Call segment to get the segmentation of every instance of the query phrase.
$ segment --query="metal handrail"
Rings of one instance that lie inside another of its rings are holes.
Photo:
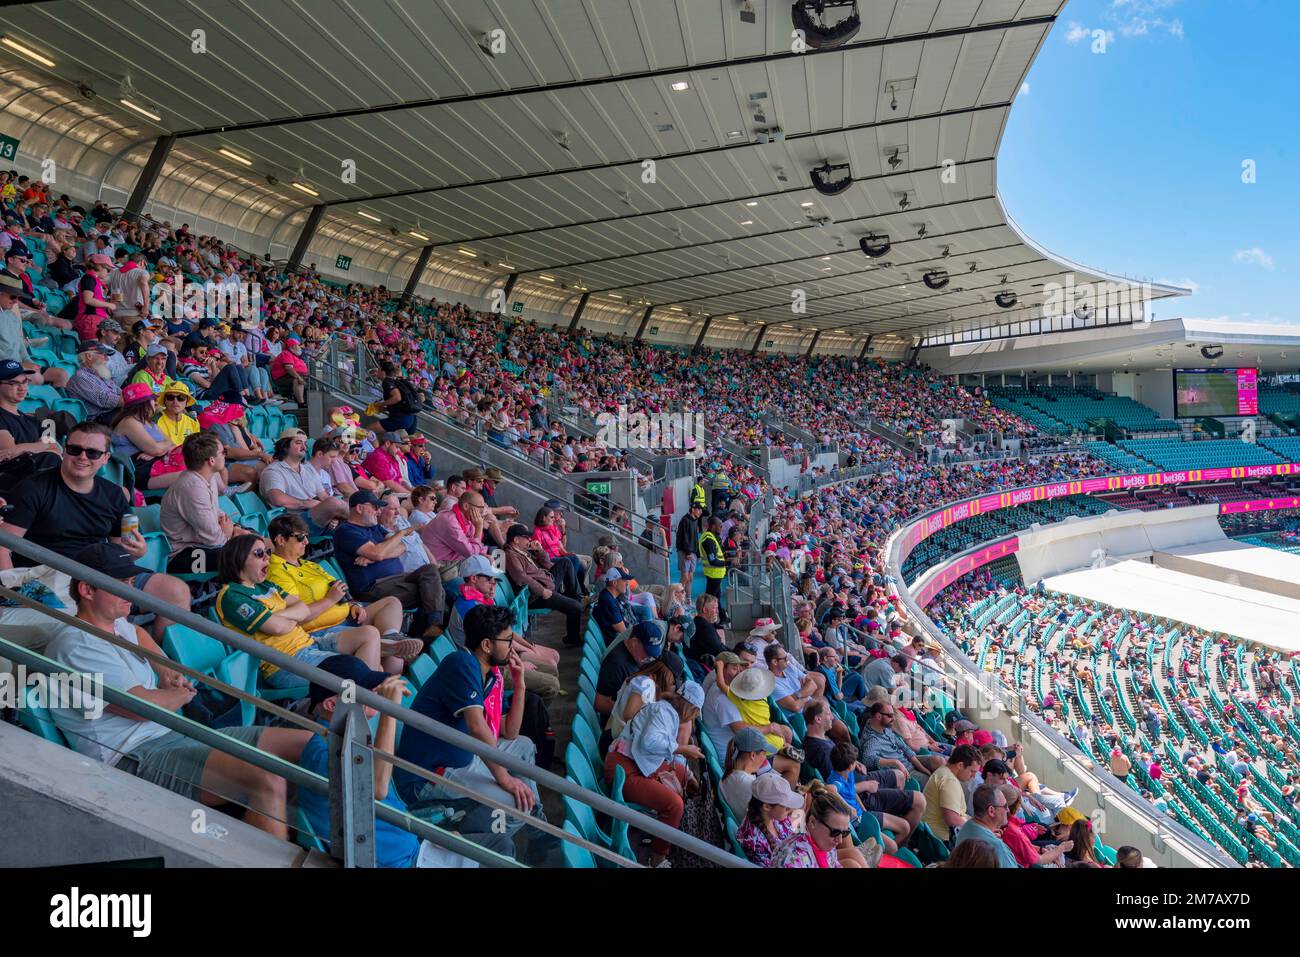
[[[442,724],[401,705],[394,704],[373,692],[353,686],[349,690],[356,702],[393,717],[405,725],[506,769],[513,774],[527,778],[588,805],[594,810],[626,822],[647,833],[724,867],[743,867],[751,864],[641,813],[524,760],[484,744],[481,740]],[[345,683],[330,673],[311,666],[240,633],[173,606],[149,594],[22,538],[0,530],[0,546],[133,603],[143,610],[161,616],[321,686],[342,694]]]
[[[330,785],[327,779],[249,744],[244,743],[120,689],[104,684],[101,693],[108,702],[269,772],[314,792],[328,794]],[[520,863],[474,843],[450,831],[444,830],[379,802],[374,802],[375,816],[435,844],[489,867],[524,867]],[[28,668],[47,674],[69,673],[66,666],[1,637],[0,652]]]
[[[572,497],[565,505],[576,514],[603,527],[607,527],[602,517],[581,505],[578,496],[587,494],[586,489],[560,472],[543,469],[548,477],[567,489]],[[334,375],[335,381],[313,372],[308,375],[309,384],[315,383],[325,391],[340,395],[352,402],[361,402],[366,396],[352,390],[356,385],[348,386],[340,375]],[[421,409],[417,414],[417,427],[420,416],[426,416],[461,436],[467,436],[479,443],[487,441],[484,435],[466,429],[463,423],[430,409]],[[670,552],[657,546],[649,545],[619,529],[610,528],[609,533],[624,540],[623,554],[629,554],[627,548],[635,545],[661,557],[667,557]],[[551,489],[535,486],[525,478],[512,476],[511,481],[545,498],[556,497]],[[327,359],[321,360],[323,367],[337,373],[342,371],[337,365],[337,340],[330,340],[332,362]],[[454,449],[459,453],[474,456],[473,442],[466,442],[463,447]],[[537,468],[537,463],[525,457],[516,455],[520,461]],[[446,438],[429,435],[437,442],[446,443]],[[354,373],[353,378],[361,378]]]

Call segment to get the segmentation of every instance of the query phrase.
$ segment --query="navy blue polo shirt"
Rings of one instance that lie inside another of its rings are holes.
[[[495,679],[491,672],[484,678],[478,659],[467,650],[458,650],[445,657],[432,676],[422,687],[409,707],[418,713],[467,734],[467,725],[464,712],[472,708],[482,708]],[[442,741],[408,726],[403,730],[396,756],[427,769],[468,766],[474,757],[470,752]],[[425,780],[401,768],[394,768],[393,780],[401,796],[409,802],[412,794]]]
[[[396,557],[365,565],[358,565],[356,561],[359,550],[367,544],[382,542],[390,535],[389,531],[380,525],[365,527],[348,522],[340,522],[332,536],[338,561],[350,589],[354,595],[361,596],[367,594],[378,580],[403,573],[401,559]]]
[[[602,589],[599,594],[593,616],[601,630],[604,641],[607,646],[620,639],[621,633],[614,630],[613,626],[625,620],[621,604],[617,598],[607,589]]]

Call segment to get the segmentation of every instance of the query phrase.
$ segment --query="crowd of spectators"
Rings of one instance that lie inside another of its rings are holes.
[[[880,361],[663,349],[617,337],[548,329],[444,302],[395,309],[387,290],[326,283],[310,269],[294,275],[170,223],[123,223],[100,203],[88,212],[28,181],[14,182],[0,239],[10,269],[0,286],[0,492],[8,503],[3,530],[103,570],[178,608],[209,607],[221,623],[271,648],[402,700],[409,691],[397,677],[439,640],[450,644],[409,705],[516,757],[546,763],[546,702],[560,696],[557,649],[528,640],[498,601],[505,588],[528,592],[530,608],[558,613],[572,645],[588,612],[610,646],[595,686],[607,775],[625,774],[628,799],[653,807],[670,823],[695,785],[703,750],[691,741],[696,721],[725,768],[719,785],[747,854],[774,867],[901,866],[979,839],[1008,805],[1048,826],[1069,801],[1040,787],[1015,750],[957,717],[931,715],[925,688],[945,688],[938,649],[913,638],[878,551],[887,531],[925,507],[963,494],[1088,473],[1095,466],[1067,456],[970,466],[927,466],[864,432],[867,417],[905,433],[923,433],[956,416],[983,430],[1027,434],[1029,427],[941,376]],[[481,430],[487,441],[568,472],[623,469],[626,456],[551,419],[544,399],[555,396],[591,415],[630,408],[703,413],[711,431],[743,446],[786,443],[763,419],[778,407],[784,419],[879,472],[802,497],[772,489],[749,463],[708,447],[700,464],[709,495],[684,540],[707,571],[754,545],[793,576],[803,655],[789,655],[767,621],[733,637],[714,588],[695,596],[691,574],[660,595],[636,584],[609,544],[587,557],[570,551],[561,512],[546,507],[528,525],[493,493],[508,477],[491,468],[441,476],[415,427],[415,412],[428,408]],[[115,714],[82,723],[60,710],[55,719],[74,748],[212,804],[235,796],[253,809],[249,820],[276,834],[287,833],[282,781],[140,720]],[[375,794],[416,813],[454,807],[469,834],[491,830],[453,785],[467,785],[525,813],[542,813],[535,785],[469,753],[410,730],[396,746],[400,756],[444,777],[440,784],[399,769]],[[163,665],[150,666],[90,633],[43,631],[35,612],[9,606],[0,616],[23,641],[74,667],[101,662],[127,689],[175,709],[195,699],[195,685]],[[0,551],[2,579],[153,653],[175,644],[165,615],[137,628],[128,605],[83,582],[64,582],[15,553]],[[349,349],[364,341],[381,373],[365,414],[337,408],[320,434],[306,435],[300,407],[306,375],[332,340]],[[158,315],[158,288],[186,282],[261,289],[251,313]],[[328,718],[333,696],[263,662],[259,679],[315,719]],[[84,417],[51,430],[28,409],[27,388],[49,385],[82,402]],[[286,759],[307,761],[306,731],[255,727],[242,732]],[[951,782],[975,766],[961,749],[973,734],[989,737],[968,807],[955,808]],[[763,543],[744,542],[748,505],[772,491],[771,533]],[[75,369],[32,357],[45,329],[53,340],[75,339]],[[51,315],[34,284],[70,295],[66,316]],[[157,529],[145,532],[138,521],[157,505]],[[655,864],[669,857],[662,842],[651,848]],[[281,431],[258,433],[272,413]],[[392,860],[416,860],[405,844]]]

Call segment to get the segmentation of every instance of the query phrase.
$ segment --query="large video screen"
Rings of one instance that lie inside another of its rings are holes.
[[[1257,368],[1225,368],[1221,369],[1174,369],[1173,374],[1175,397],[1175,414],[1176,418],[1235,416],[1251,416],[1258,415]]]

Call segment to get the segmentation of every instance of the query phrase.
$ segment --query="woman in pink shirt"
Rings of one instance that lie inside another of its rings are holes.
[[[587,594],[584,583],[585,571],[579,556],[568,551],[567,546],[567,536],[563,519],[553,507],[544,506],[535,514],[535,525],[532,535],[541,545],[546,555],[554,562],[568,563],[572,570],[572,583],[568,583],[566,575],[564,584],[571,587],[561,587],[561,592],[579,601]]]

